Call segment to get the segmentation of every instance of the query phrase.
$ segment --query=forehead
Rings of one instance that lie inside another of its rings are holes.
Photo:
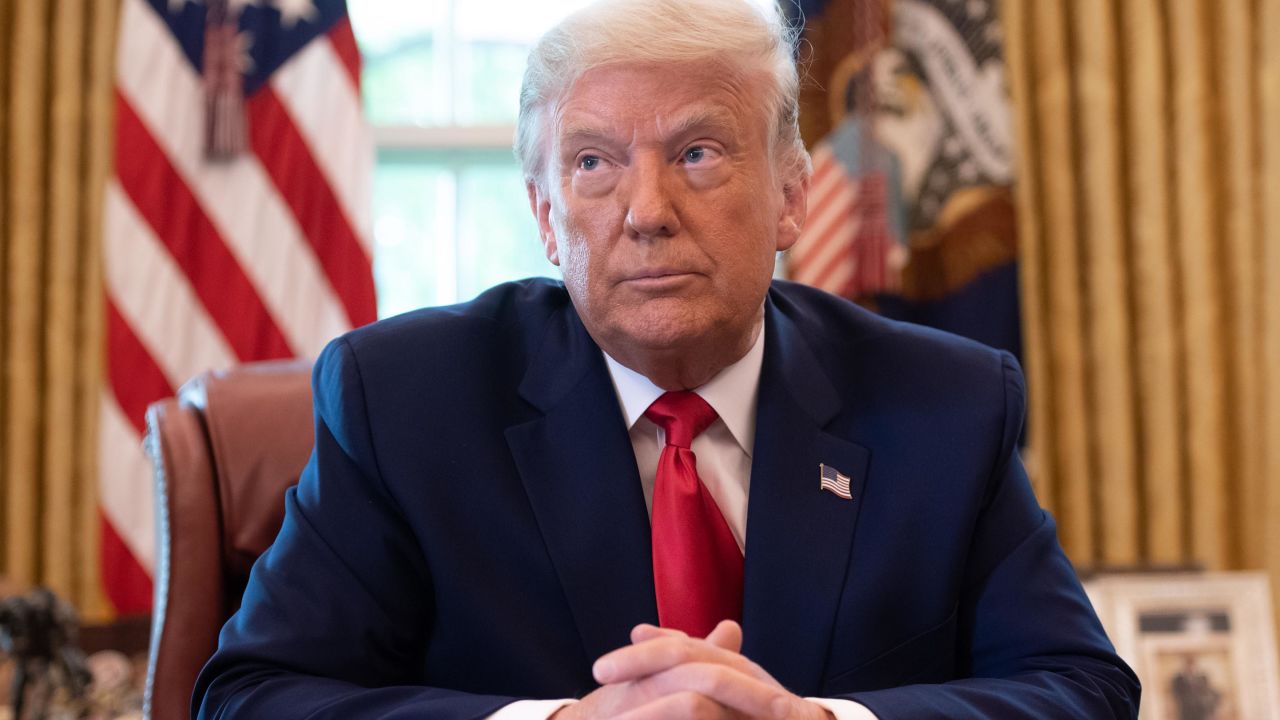
[[[575,80],[562,95],[552,114],[553,134],[560,138],[575,134],[640,132],[651,131],[661,134],[675,134],[693,127],[718,127],[731,132],[741,132],[764,119],[764,84],[762,80],[716,63],[615,65],[591,69]]]

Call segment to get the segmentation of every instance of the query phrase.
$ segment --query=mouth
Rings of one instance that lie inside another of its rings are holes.
[[[697,277],[697,273],[673,269],[655,269],[636,272],[629,275],[623,280],[623,284],[628,285],[634,288],[652,291],[675,289],[692,281]]]

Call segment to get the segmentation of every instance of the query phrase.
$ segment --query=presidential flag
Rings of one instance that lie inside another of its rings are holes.
[[[372,140],[359,103],[360,59],[343,0],[122,0],[117,58],[114,173],[106,190],[104,267],[107,316],[106,379],[100,426],[102,568],[107,596],[120,614],[148,611],[155,558],[151,471],[141,447],[145,408],[204,370],[269,358],[314,357],[331,337],[376,319],[371,260]]]
[[[812,149],[815,169],[804,233],[787,260],[790,277],[860,302],[890,316],[939,327],[1017,353],[1020,345],[1017,287],[1015,212],[1011,188],[1013,180],[1013,138],[1005,83],[1001,31],[996,0],[803,0],[792,6],[793,20],[803,17],[810,82],[802,91],[801,129]]]

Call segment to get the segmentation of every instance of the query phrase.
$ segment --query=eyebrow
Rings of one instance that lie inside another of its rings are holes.
[[[595,124],[571,122],[564,126],[559,134],[559,140],[566,145],[569,141],[592,140],[608,143],[613,142],[609,133]]]
[[[721,108],[716,108],[689,114],[679,118],[667,128],[665,134],[668,140],[682,137],[699,130],[714,130],[729,135],[736,135],[740,129],[733,115]],[[559,137],[562,144],[585,141],[595,141],[609,145],[617,142],[609,132],[593,122],[588,122],[570,120],[562,127]]]
[[[669,127],[668,137],[678,137],[686,135],[694,131],[704,129],[720,131],[732,135],[737,133],[739,127],[733,115],[721,108],[715,108],[690,114],[680,118]]]

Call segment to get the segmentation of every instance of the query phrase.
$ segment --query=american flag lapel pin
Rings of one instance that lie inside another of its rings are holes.
[[[820,489],[830,492],[846,500],[853,500],[850,485],[850,478],[834,468],[820,463]]]

